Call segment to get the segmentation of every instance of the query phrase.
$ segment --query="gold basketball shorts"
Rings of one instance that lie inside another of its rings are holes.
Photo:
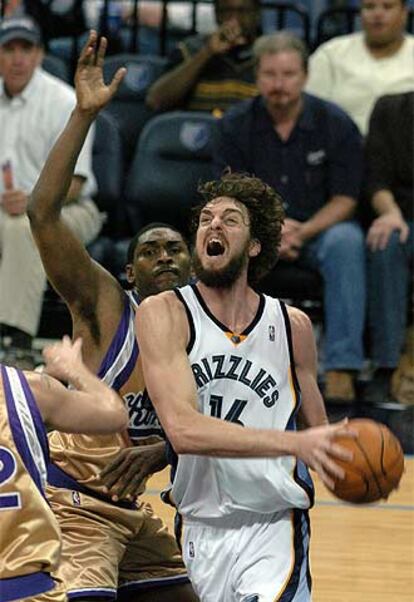
[[[146,503],[138,504],[136,509],[124,508],[76,491],[48,486],[47,495],[60,526],[62,534],[62,554],[56,577],[63,581],[69,599],[85,595],[114,599],[118,592],[148,589],[158,586],[187,583],[188,577],[176,542],[161,519],[155,515],[150,504]],[[51,597],[50,602],[56,602]],[[45,602],[50,600],[46,597]]]

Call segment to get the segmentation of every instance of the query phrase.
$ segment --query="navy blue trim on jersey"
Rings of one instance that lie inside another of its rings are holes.
[[[195,341],[195,328],[193,318],[191,313],[179,289],[175,288],[174,292],[178,298],[184,306],[186,312],[190,333],[190,335],[186,350],[188,355],[191,351]]]
[[[294,538],[294,567],[288,582],[284,591],[278,599],[279,602],[291,602],[294,600],[300,580],[301,571],[303,563],[306,562],[307,566],[307,577],[308,585],[311,585],[309,569],[309,540],[306,544],[306,538],[310,537],[308,514],[307,510],[293,509]],[[305,551],[305,545],[306,547],[306,554]]]
[[[296,398],[296,405],[287,423],[286,430],[295,431],[297,430],[296,421],[297,415],[302,404],[302,398],[300,386],[296,372],[293,348],[291,325],[286,305],[283,301],[279,301],[284,319],[288,343],[292,377]],[[309,498],[312,507],[314,504],[314,494],[315,496],[313,482],[307,467],[302,461],[297,459],[294,474],[294,479],[305,491]]]
[[[31,574],[5,579],[0,579],[0,602],[9,602],[19,600],[41,594],[50,591],[56,584],[49,574],[45,572],[37,572]]]
[[[233,331],[216,318],[210,310],[196,285],[197,284],[190,284],[191,287],[199,303],[203,310],[207,315],[223,332],[228,333]],[[265,306],[265,296],[261,293],[257,293],[259,297],[259,305],[256,314],[251,323],[240,333],[236,333],[242,336],[247,336],[254,328],[259,321],[262,316]]]
[[[122,500],[114,501],[108,496],[101,494],[90,489],[86,486],[79,483],[72,477],[55,464],[51,462],[48,465],[48,484],[54,487],[78,492],[114,506],[130,510],[137,510],[137,505],[133,502]]]
[[[301,391],[299,382],[297,376],[293,348],[292,333],[290,320],[287,309],[286,305],[283,301],[279,300],[280,305],[284,319],[287,337],[289,352],[292,378],[297,400],[297,408],[299,409],[301,402]]]
[[[27,381],[21,371],[15,368],[7,368],[1,364],[2,377],[9,423],[14,442],[27,471],[35,484],[40,494],[45,498],[45,494],[41,474],[38,466],[32,454],[27,441],[27,436],[16,408],[16,403],[14,399],[7,370],[13,370],[19,377],[20,383]],[[35,429],[35,435],[41,449],[46,467],[49,460],[47,441],[45,428],[32,393],[26,382],[26,386],[24,392],[30,399],[27,406],[32,418]],[[33,408],[37,409],[35,418],[32,413]]]
[[[301,460],[297,459],[295,468],[294,473],[294,480],[304,489],[308,496],[310,501],[310,507],[314,507],[315,497],[315,491],[314,486],[310,472],[306,464]]]

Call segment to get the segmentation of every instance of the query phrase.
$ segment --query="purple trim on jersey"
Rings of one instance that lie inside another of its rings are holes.
[[[123,584],[118,589],[118,595],[117,600],[119,601],[123,600],[123,597],[135,591],[150,591],[151,589],[163,587],[186,584],[190,582],[189,578],[187,574],[183,574],[172,577],[147,579]],[[127,602],[128,598],[124,601]]]
[[[47,464],[49,460],[49,449],[47,433],[41,414],[27,380],[25,376],[22,372],[17,372],[28,403],[33,419],[40,444]]]
[[[31,453],[27,443],[23,428],[18,415],[9,380],[5,367],[1,366],[2,372],[3,384],[10,427],[16,447],[27,470],[36,486],[43,497],[45,497],[45,493],[43,489],[41,476],[35,461]],[[33,396],[29,388],[29,393],[31,400],[31,405],[35,404]],[[44,438],[45,436],[45,427],[41,422],[41,431]],[[38,431],[36,430],[36,435],[41,442],[41,438]],[[48,464],[48,454],[45,457],[45,463]],[[38,427],[32,414],[36,429]],[[19,374],[19,369],[12,368]],[[33,409],[29,406],[30,413]]]
[[[119,391],[123,385],[129,378],[136,364],[138,358],[139,352],[138,345],[135,341],[132,352],[124,368],[120,373],[115,379],[112,386],[113,390]]]
[[[100,598],[98,599],[104,598],[110,600],[115,600],[117,597],[117,593],[115,589],[102,589],[97,588],[93,589],[87,589],[79,590],[71,592],[67,592],[67,598],[70,600],[76,600],[80,598]]]
[[[18,600],[44,593],[55,587],[55,582],[48,573],[41,572],[31,574],[7,579],[0,579],[0,602],[10,602],[14,600]]]
[[[125,305],[117,330],[110,344],[103,360],[97,374],[98,378],[103,379],[106,373],[111,367],[115,361],[121,349],[128,331],[130,321],[133,310],[130,304],[129,296],[125,294]],[[138,353],[138,344],[135,342],[132,355],[135,359],[128,362],[121,374],[116,379],[117,387],[111,387],[117,390],[126,382],[130,375],[135,364]]]

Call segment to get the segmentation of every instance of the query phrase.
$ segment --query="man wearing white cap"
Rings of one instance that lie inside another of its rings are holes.
[[[24,17],[4,19],[0,24],[0,122],[1,126],[0,149],[0,163],[2,170],[0,181],[0,326],[2,334],[10,336],[11,344],[8,361],[24,361],[24,349],[30,350],[32,337],[36,334],[40,317],[46,278],[37,249],[32,237],[26,211],[28,198],[49,152],[75,105],[75,92],[70,86],[42,70],[40,66],[43,56],[40,29],[32,19]],[[92,138],[88,137],[76,167],[63,213],[68,224],[85,244],[91,242],[101,230],[102,218],[94,203],[88,198],[96,188],[91,163]]]

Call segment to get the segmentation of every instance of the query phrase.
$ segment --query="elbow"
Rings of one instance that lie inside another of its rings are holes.
[[[115,432],[119,432],[123,431],[127,429],[129,420],[128,413],[125,407],[120,407],[116,412],[111,420],[111,424]]]
[[[33,230],[38,230],[44,225],[58,218],[59,213],[47,208],[43,208],[39,202],[34,194],[29,196],[27,208],[27,215]]]
[[[191,426],[190,422],[174,420],[171,423],[167,424],[165,428],[169,441],[177,455],[195,454],[199,451],[196,445],[196,438],[194,430],[194,426]]]

